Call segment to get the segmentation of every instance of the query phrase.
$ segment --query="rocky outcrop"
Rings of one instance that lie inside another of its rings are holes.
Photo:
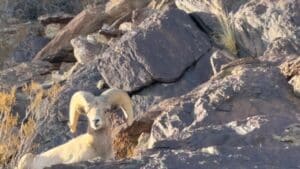
[[[245,65],[233,67],[225,77],[221,76],[211,80],[199,86],[190,92],[179,97],[175,97],[161,102],[157,105],[152,107],[144,116],[149,121],[155,119],[151,130],[151,135],[148,144],[152,149],[146,151],[137,159],[104,163],[100,160],[67,166],[63,165],[54,166],[51,168],[58,168],[65,169],[74,167],[81,168],[95,168],[99,167],[108,168],[112,166],[116,167],[131,168],[157,168],[161,167],[172,168],[222,168],[230,167],[237,168],[241,167],[250,168],[255,165],[259,168],[293,168],[299,165],[294,155],[299,155],[299,147],[295,146],[299,143],[299,129],[296,124],[299,123],[298,116],[300,100],[294,97],[290,92],[287,83],[277,67],[263,65]],[[276,162],[268,163],[275,158]],[[279,151],[282,153],[274,153]]]
[[[29,55],[36,53],[38,48],[41,48],[36,44],[27,41],[31,41],[29,37],[36,37],[41,35],[42,29],[42,28],[38,23],[34,22],[30,22],[26,23],[13,23],[8,25],[4,24],[0,24],[0,48],[1,52],[0,57],[0,62],[1,60],[0,66],[2,69],[2,66],[7,67],[6,63],[2,63],[7,60],[12,60],[13,63],[15,58],[10,58],[12,57],[16,57],[13,55],[18,55],[19,53],[23,56],[15,56],[18,57],[27,58],[27,56],[30,57]],[[25,45],[27,45],[31,47],[26,48]],[[35,46],[30,46],[30,45],[34,45]],[[29,51],[24,51],[27,50]]]
[[[85,35],[89,33],[95,32],[95,31],[100,29],[104,22],[110,24],[121,16],[125,15],[135,9],[141,8],[146,5],[147,0],[139,1],[136,0],[129,3],[126,2],[129,0],[124,0],[117,2],[113,1],[105,7],[101,5],[90,8],[84,10],[80,13],[72,20],[52,39],[50,43],[46,46],[35,56],[35,60],[39,60],[38,59],[51,61],[53,57],[59,53],[62,50],[70,46],[70,40],[80,35]],[[137,4],[134,3],[137,2]]]
[[[299,25],[296,20],[299,20],[299,1],[287,1],[281,0],[277,3],[262,0],[258,2],[256,1],[250,1],[237,11],[234,17],[235,19],[234,23],[236,28],[238,41],[249,54],[254,56],[258,56],[262,55],[270,43],[271,43],[278,38],[290,38],[297,39],[297,33]]]
[[[23,40],[22,40],[10,55],[9,57],[5,59],[3,67],[6,68],[12,67],[24,62],[28,62],[32,60],[35,55],[49,42],[49,39],[45,38],[41,36],[29,35]]]
[[[117,114],[111,118],[114,138],[113,143],[116,159],[111,161],[103,161],[98,158],[74,164],[56,165],[49,168],[74,168],[87,169],[100,168],[276,168],[296,168],[300,166],[298,158],[300,154],[300,101],[299,44],[298,1],[293,0],[283,1],[255,0],[239,1],[227,0],[220,4],[213,0],[111,0],[107,4],[105,0],[93,0],[88,2],[94,4],[86,8],[69,22],[70,16],[62,17],[48,13],[46,18],[41,20],[46,24],[59,24],[58,32],[49,43],[44,39],[45,35],[39,28],[35,35],[27,31],[18,41],[20,43],[6,62],[7,67],[0,72],[1,90],[8,91],[15,85],[18,89],[13,111],[18,113],[21,119],[20,123],[27,124],[28,118],[34,116],[37,128],[32,138],[33,143],[22,149],[16,157],[10,157],[16,162],[25,152],[39,153],[66,142],[79,134],[86,132],[87,121],[83,115],[79,118],[78,133],[74,134],[69,133],[68,122],[69,103],[72,95],[79,90],[87,91],[99,95],[108,88],[120,88],[128,92],[132,100],[135,120],[131,126],[127,126],[119,114],[120,110],[112,108],[111,111]],[[219,44],[216,33],[223,33],[218,14],[225,15],[234,27],[238,51],[237,57],[231,54]],[[16,29],[4,29],[9,33],[18,34]],[[40,84],[36,86],[28,85],[32,80]],[[243,55],[259,57],[238,58]]]
[[[295,56],[294,58],[289,60],[285,62],[281,65],[280,66],[282,72],[289,81],[290,86],[291,85],[295,95],[299,97],[300,97],[300,61],[299,56],[297,57]]]
[[[200,31],[188,15],[183,12],[176,9],[170,9],[165,11],[155,13],[140,24],[138,28],[124,35],[118,42],[99,57],[99,62],[101,74],[110,87],[116,87],[128,91],[135,91],[156,81],[163,82],[173,82],[180,77],[185,70],[199,59],[204,54],[209,50],[211,46],[207,37],[204,33]],[[114,65],[113,67],[109,65]]]
[[[290,39],[294,43],[299,35],[299,5],[300,7],[299,1],[295,0],[288,1],[280,0],[275,3],[271,1],[260,0],[258,1],[254,0],[246,1],[225,1],[221,3],[216,3],[218,0],[205,1],[183,0],[176,0],[177,7],[191,13],[197,22],[205,31],[213,36],[223,31],[222,23],[220,23],[225,14],[229,23],[224,23],[227,24],[233,25],[236,40],[239,50],[238,56],[262,56],[266,50],[287,42],[284,40],[278,43],[278,39]],[[288,48],[292,48],[293,44],[286,47]]]
[[[46,0],[42,3],[38,0],[13,0],[9,1],[6,1],[0,4],[0,7],[2,15],[8,17],[12,17],[20,19],[27,21],[30,20],[34,20],[38,18],[41,15],[46,14],[44,13],[53,14],[59,12],[63,12],[70,13],[74,14],[79,12],[83,9],[82,3],[78,0],[73,0],[72,2],[65,0]]]
[[[36,61],[38,62],[32,62],[22,63],[14,67],[9,68],[2,71],[0,71],[0,79],[1,83],[0,88],[3,92],[3,90],[8,91],[14,86],[18,88],[23,86],[28,83],[32,81],[41,82],[45,81],[47,78],[47,74],[49,75],[54,68],[50,63],[41,61]]]
[[[82,64],[86,64],[90,62],[94,61],[97,55],[102,54],[107,47],[108,47],[106,44],[96,43],[91,42],[86,38],[82,36],[80,36],[71,40],[71,44],[73,48],[74,54],[75,59],[76,57],[77,62]]]

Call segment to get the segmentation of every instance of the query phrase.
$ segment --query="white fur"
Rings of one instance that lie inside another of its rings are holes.
[[[45,167],[49,167],[55,164],[68,164],[83,161],[97,157],[100,157],[105,160],[114,159],[112,144],[111,122],[109,120],[109,115],[105,113],[114,105],[121,107],[124,112],[128,117],[128,124],[131,125],[133,121],[132,107],[130,97],[124,92],[118,89],[109,89],[101,95],[97,97],[87,92],[80,91],[75,93],[71,98],[70,107],[69,124],[71,132],[76,132],[78,118],[80,113],[85,113],[88,118],[90,131],[71,140],[63,144],[40,154],[35,155],[30,153],[24,155],[19,162],[17,169],[42,169]]]

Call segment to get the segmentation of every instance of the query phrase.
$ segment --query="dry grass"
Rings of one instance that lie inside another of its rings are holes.
[[[61,86],[60,84],[56,84],[52,85],[52,87],[47,90],[43,89],[41,85],[39,83],[35,82],[32,82],[24,87],[23,86],[23,91],[27,93],[31,98],[30,104],[28,107],[29,111],[33,112],[37,111],[40,106],[42,103],[43,99],[47,98],[46,97],[51,100],[57,97],[61,90]]]
[[[14,88],[9,92],[0,92],[0,122],[1,120],[0,127],[0,167],[7,168],[10,163],[15,160],[19,150],[27,144],[30,139],[31,141],[36,130],[36,124],[34,118],[29,118],[26,124],[20,124],[19,116],[12,113],[12,109],[15,104],[16,100],[16,88]],[[31,147],[29,145],[29,150]]]
[[[23,88],[22,90],[29,95],[31,95],[42,89],[42,86],[38,83],[33,81],[29,84],[26,84]]]
[[[61,92],[62,88],[60,84],[57,83],[53,85],[52,86],[51,88],[47,90],[47,96],[51,99],[56,98],[60,92]]]
[[[12,108],[12,107],[15,103],[16,99],[16,88],[11,88],[13,89],[9,92],[0,92],[0,113],[9,112],[11,112]]]
[[[238,51],[236,43],[235,33],[235,29],[234,25],[233,25],[230,17],[221,0],[211,0],[210,4],[210,8],[211,12],[215,14],[221,26],[221,30],[220,31],[216,33],[217,42],[221,45],[225,47],[229,52],[235,56],[237,55]]]

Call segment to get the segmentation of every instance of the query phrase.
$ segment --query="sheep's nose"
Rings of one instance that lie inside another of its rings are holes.
[[[97,126],[100,121],[101,120],[98,119],[94,120],[95,127],[96,126]]]

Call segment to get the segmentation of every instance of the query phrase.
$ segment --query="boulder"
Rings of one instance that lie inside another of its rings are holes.
[[[22,63],[13,67],[0,71],[0,90],[4,90],[9,91],[14,86],[18,88],[23,86],[31,81],[42,82],[47,79],[47,74],[49,75],[54,68],[53,65],[47,62],[41,61],[38,61],[34,62],[30,62]]]
[[[9,65],[5,65],[4,61],[8,59],[9,60],[15,60],[15,58],[9,58],[12,57],[16,57],[12,55],[18,55],[21,53],[22,56],[16,56],[19,58],[25,58],[29,57],[29,55],[33,54],[40,46],[33,41],[31,37],[39,37],[41,34],[42,30],[42,26],[35,22],[20,23],[16,22],[18,23],[8,24],[0,24],[0,52],[1,50],[0,58],[0,67],[4,66],[5,67]],[[43,44],[42,40],[40,44]],[[31,47],[33,48],[31,52]],[[30,46],[33,45],[35,46]]]
[[[45,38],[41,36],[30,35],[25,38],[25,39],[21,41],[11,54],[5,59],[3,67],[5,68],[9,68],[10,67],[15,66],[23,62],[27,62],[31,61],[36,54],[49,42],[49,39]]]
[[[289,60],[291,55],[300,55],[300,41],[299,39],[289,38],[277,38],[279,39],[275,39],[272,43],[271,42],[268,46],[266,50],[263,55],[263,56],[260,57],[261,59],[279,64],[282,64]]]
[[[295,57],[286,61],[282,64],[280,66],[281,71],[284,76],[285,76],[292,88],[295,95],[299,97],[300,97],[300,60],[299,56],[293,56]]]
[[[276,3],[269,1],[262,0],[258,1],[254,0],[251,0],[243,6],[235,13],[234,18],[234,22],[237,34],[236,37],[239,44],[247,54],[254,56],[261,56],[265,51],[270,43],[279,38],[286,38],[291,37],[296,39],[299,25],[295,19],[299,18],[299,1],[290,1],[280,0]]]
[[[45,60],[50,61],[62,50],[71,46],[70,40],[80,35],[85,35],[89,33],[95,32],[95,31],[100,29],[104,22],[110,24],[120,17],[130,12],[135,9],[142,8],[144,4],[147,0],[136,0],[128,2],[128,0],[123,0],[121,1],[113,1],[110,3],[108,3],[106,7],[102,5],[95,6],[84,10],[77,15],[61,30],[57,34],[34,58],[36,60]],[[135,6],[134,2],[141,2],[137,4],[142,6]]]
[[[53,14],[59,12],[63,12],[68,13],[75,14],[81,11],[83,7],[81,1],[79,0],[68,1],[66,0],[46,0],[42,3],[38,0],[11,0],[0,4],[1,14],[7,18],[14,17],[23,20],[27,21],[31,20],[35,20],[40,16],[46,14]]]
[[[92,44],[87,38],[83,36],[79,36],[71,40],[71,44],[73,47],[74,55],[78,63],[85,64],[86,64],[93,61],[96,57],[97,55],[102,54],[107,47],[109,47],[105,44],[95,43],[92,42]]]
[[[289,1],[281,0],[275,3],[271,1],[261,0],[248,0],[238,1],[228,0],[224,1],[220,4],[215,0],[175,0],[177,7],[191,13],[194,19],[202,29],[213,37],[217,34],[223,31],[222,24],[219,16],[227,15],[229,24],[233,25],[236,40],[239,51],[238,56],[262,56],[266,50],[269,50],[278,46],[286,44],[287,40],[278,43],[278,39],[288,39],[292,40],[291,45],[285,45],[289,48],[284,50],[289,50],[299,38],[299,18],[300,14],[299,10],[299,1],[293,0]]]
[[[212,47],[211,46],[206,35],[198,29],[196,25],[189,16],[182,11],[173,8],[160,12],[156,12],[139,25],[137,29],[127,33],[117,42],[98,57],[100,71],[102,76],[110,87],[116,87],[130,92],[138,90],[154,82],[174,82],[182,75],[185,70],[193,64]]]
[[[195,20],[201,27],[203,29],[208,33],[212,35],[218,32],[222,31],[221,25],[218,19],[218,15],[223,14],[220,12],[234,13],[244,4],[248,1],[246,0],[237,1],[233,0],[225,0],[217,2],[219,0],[175,0],[176,5],[179,9],[183,10],[188,13],[190,13]]]
[[[162,100],[174,97],[179,97],[189,92],[201,84],[209,80],[213,73],[210,63],[210,57],[212,56],[212,52],[209,52],[202,57],[192,66],[188,68],[180,78],[176,82],[168,83],[156,83],[149,86],[140,91],[133,93],[132,97],[134,108],[135,116],[138,118],[143,116],[147,112],[149,108],[161,102]]]
[[[42,50],[38,52],[34,59],[39,60],[37,59],[52,61],[54,56],[55,56],[62,50],[71,47],[70,42],[71,39],[80,35],[81,34],[86,34],[95,31],[100,28],[99,23],[103,19],[103,15],[102,14],[104,9],[103,6],[99,6],[94,8],[84,10],[80,13],[72,20],[61,30],[56,35]]]

